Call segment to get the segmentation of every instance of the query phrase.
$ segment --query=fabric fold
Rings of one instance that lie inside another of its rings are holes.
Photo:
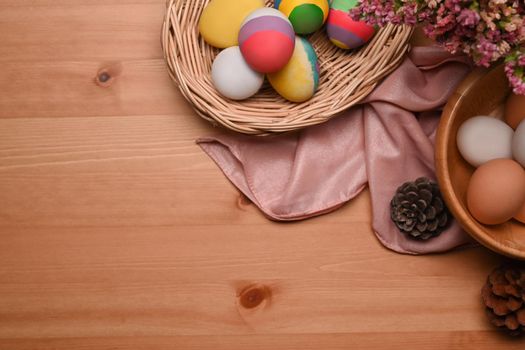
[[[287,221],[304,219],[337,208],[360,193],[365,186],[367,181],[364,148],[364,135],[362,131],[362,115],[352,119],[336,118],[328,123],[297,133],[261,138],[225,133],[213,138],[202,138],[198,140],[199,145],[218,165],[233,184],[237,187],[269,217],[276,220]]]
[[[439,119],[439,109],[470,70],[467,58],[460,56],[453,56],[437,47],[415,47],[400,66],[379,85],[363,102],[324,124],[293,133],[263,138],[234,134],[226,132],[211,138],[202,138],[196,141],[217,164],[234,185],[238,188],[271,219],[282,221],[300,220],[329,212],[336,209],[359,194],[369,184],[373,209],[373,229],[380,242],[387,247],[400,253],[417,254],[440,252],[471,242],[467,235],[455,223],[443,234],[426,242],[413,241],[401,234],[390,220],[390,201],[398,186],[423,175],[434,179],[434,138]]]

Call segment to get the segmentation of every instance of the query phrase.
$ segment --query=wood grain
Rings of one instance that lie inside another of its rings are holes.
[[[475,333],[465,332],[408,332],[404,333],[364,333],[342,334],[291,334],[277,335],[270,337],[263,335],[233,336],[187,336],[165,337],[121,337],[57,339],[47,339],[35,341],[34,339],[20,340],[9,340],[2,343],[6,347],[23,350],[46,350],[51,348],[55,350],[89,350],[93,349],[114,350],[121,350],[134,349],[139,350],[162,349],[174,349],[201,350],[226,348],[234,350],[243,350],[247,349],[262,350],[273,349],[290,350],[303,349],[307,350],[330,349],[338,350],[357,349],[369,350],[374,349],[417,349],[421,348],[432,350],[465,350],[488,349],[490,345],[496,345],[500,349],[523,349],[523,343],[519,340],[508,341],[502,339],[501,335],[488,332],[479,332]],[[494,342],[494,338],[499,338],[500,342]]]
[[[165,3],[161,0],[92,0],[88,1],[72,0],[1,0],[0,22],[3,29],[0,33],[0,62],[82,61],[97,62],[108,60],[124,60],[161,58],[160,43],[160,31]]]
[[[232,186],[194,143],[194,138],[218,131],[194,115],[170,82],[163,65],[158,37],[165,4],[162,0],[66,0],[1,0],[0,28],[0,200],[0,350],[32,349],[371,349],[518,349],[524,345],[495,333],[485,319],[478,292],[488,272],[501,258],[481,248],[423,257],[402,256],[384,249],[374,237],[370,227],[370,204],[367,192],[335,213],[304,222],[287,224],[270,222]],[[109,87],[101,87],[94,82],[99,71],[109,67],[116,74]]]

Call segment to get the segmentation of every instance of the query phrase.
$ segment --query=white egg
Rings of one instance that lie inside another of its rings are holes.
[[[251,69],[244,59],[238,46],[234,46],[226,49],[219,53],[212,65],[212,80],[213,84],[220,94],[228,98],[235,100],[242,100],[250,97],[257,93],[261,87],[264,81],[264,75],[257,72]]]
[[[502,121],[493,117],[483,116],[478,116],[469,119],[460,126],[457,135],[457,145],[460,152],[464,159],[473,166],[477,167],[491,160],[501,158],[512,158],[512,140],[514,132],[512,128]]]
[[[518,162],[525,167],[525,120],[520,123],[515,132],[513,139],[512,147],[514,159]]]

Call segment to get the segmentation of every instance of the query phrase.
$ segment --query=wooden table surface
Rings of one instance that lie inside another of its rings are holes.
[[[241,196],[193,141],[199,136],[212,134],[216,131],[192,112],[168,77],[162,57],[159,35],[165,7],[164,0],[0,0],[0,350],[33,349],[363,349],[523,349],[523,341],[512,341],[494,331],[485,319],[478,292],[487,274],[501,259],[481,247],[447,254],[417,257],[399,255],[382,248],[370,230],[370,200],[367,192],[333,214],[299,223],[281,224],[271,222]],[[108,69],[117,77],[105,88],[94,83],[100,69]]]

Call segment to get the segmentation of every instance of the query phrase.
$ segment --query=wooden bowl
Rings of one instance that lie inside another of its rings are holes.
[[[481,69],[474,72],[463,82],[445,107],[436,139],[436,168],[438,180],[445,200],[449,208],[462,227],[474,238],[482,244],[492,250],[510,257],[525,260],[525,225],[513,220],[504,224],[491,226],[481,224],[472,217],[467,208],[466,201],[466,190],[471,176],[475,169],[464,160],[458,150],[456,143],[457,130],[466,119],[479,115],[489,115],[499,118],[503,116],[504,103],[510,91],[502,65],[490,70]]]

